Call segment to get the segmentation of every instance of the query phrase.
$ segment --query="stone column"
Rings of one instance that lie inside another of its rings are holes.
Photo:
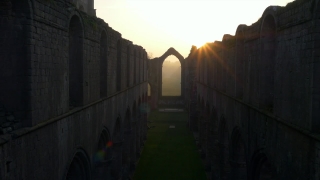
[[[136,123],[136,157],[139,158],[140,156],[141,150],[140,146],[141,148],[140,143],[140,136],[141,132],[140,128],[141,129],[140,125],[141,121],[139,113],[140,115],[139,111],[138,113]]]
[[[127,128],[126,130],[125,128],[124,136],[125,138],[123,147],[122,152],[122,177],[125,179],[129,177],[130,169],[131,156],[130,149],[130,145],[132,135],[132,131],[131,128]]]
[[[113,149],[114,159],[111,171],[111,175],[115,178],[113,179],[121,179],[122,177],[122,151],[123,141],[116,141],[118,142],[113,142]]]
[[[130,142],[130,147],[131,145],[130,150],[131,150],[130,155],[130,170],[133,171],[135,170],[136,166],[137,159],[136,142],[136,119],[137,118],[133,117],[133,120],[131,124],[132,130],[132,132]]]

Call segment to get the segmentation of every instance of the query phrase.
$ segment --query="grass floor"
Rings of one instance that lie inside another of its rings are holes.
[[[192,133],[188,130],[186,125],[187,115],[186,113],[166,113],[154,111],[150,115],[148,120],[153,122],[147,124],[150,126],[156,126],[148,130],[148,137],[135,173],[133,179],[138,180],[202,180],[206,179],[205,171],[195,144]],[[170,125],[174,125],[176,128],[169,128]]]

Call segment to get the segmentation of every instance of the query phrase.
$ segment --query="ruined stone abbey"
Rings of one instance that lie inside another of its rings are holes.
[[[160,57],[149,60],[145,49],[124,38],[95,15],[93,0],[1,0],[0,7],[0,179],[15,180],[55,180],[59,179],[70,180],[126,179],[133,173],[147,136],[147,112],[148,106],[155,109],[164,101],[178,101],[189,113],[188,126],[191,131],[199,133],[198,145],[201,149],[201,156],[204,160],[206,170],[214,180],[320,180],[320,0],[296,0],[285,7],[271,6],[266,9],[259,20],[250,26],[239,25],[234,36],[224,35],[223,40],[207,44],[199,48],[192,47],[189,56],[184,58],[174,48],[170,48]],[[170,55],[176,56],[181,64],[181,96],[174,99],[165,99],[161,94],[162,78],[162,63]],[[151,88],[151,97],[147,97],[148,83]]]

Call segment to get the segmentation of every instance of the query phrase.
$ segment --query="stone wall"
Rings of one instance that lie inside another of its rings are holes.
[[[84,176],[93,179],[129,176],[133,171],[142,146],[146,138],[146,117],[145,105],[147,98],[147,78],[142,79],[142,75],[147,74],[146,52],[141,46],[135,45],[130,41],[122,38],[120,33],[112,29],[103,20],[87,14],[69,1],[31,0],[27,1],[7,0],[0,3],[0,30],[1,34],[0,53],[0,91],[1,125],[5,124],[11,126],[12,131],[4,131],[7,127],[1,129],[0,179],[66,179]],[[129,160],[119,164],[123,156]],[[80,165],[86,168],[78,174]],[[128,142],[136,142],[131,146],[127,146]]]
[[[318,54],[319,14],[319,2],[315,0],[296,0],[285,7],[269,6],[257,22],[249,26],[239,25],[234,36],[224,35],[222,42],[209,43],[191,52],[186,61],[190,75],[194,78],[187,78],[188,97],[190,113],[189,127],[199,133],[199,146],[201,147],[207,171],[211,171],[212,179],[318,179],[320,170],[318,162],[319,142],[319,102],[318,93],[319,69],[317,65],[319,60]]]

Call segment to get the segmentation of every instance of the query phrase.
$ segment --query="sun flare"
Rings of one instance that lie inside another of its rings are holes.
[[[113,28],[121,32],[123,37],[131,40],[135,43],[140,44],[144,47],[156,57],[162,55],[167,48],[174,47],[185,57],[189,54],[191,45],[195,45],[199,48],[207,42],[221,41],[224,34],[229,34],[234,35],[238,25],[243,24],[250,25],[258,20],[261,16],[266,8],[271,5],[278,5],[283,6],[294,0],[264,0],[254,1],[250,0],[236,1],[217,0],[213,1],[205,0],[190,0],[188,1],[174,0],[169,1],[157,0],[148,1],[144,0],[95,0],[95,7],[97,10],[97,15],[102,18]]]

